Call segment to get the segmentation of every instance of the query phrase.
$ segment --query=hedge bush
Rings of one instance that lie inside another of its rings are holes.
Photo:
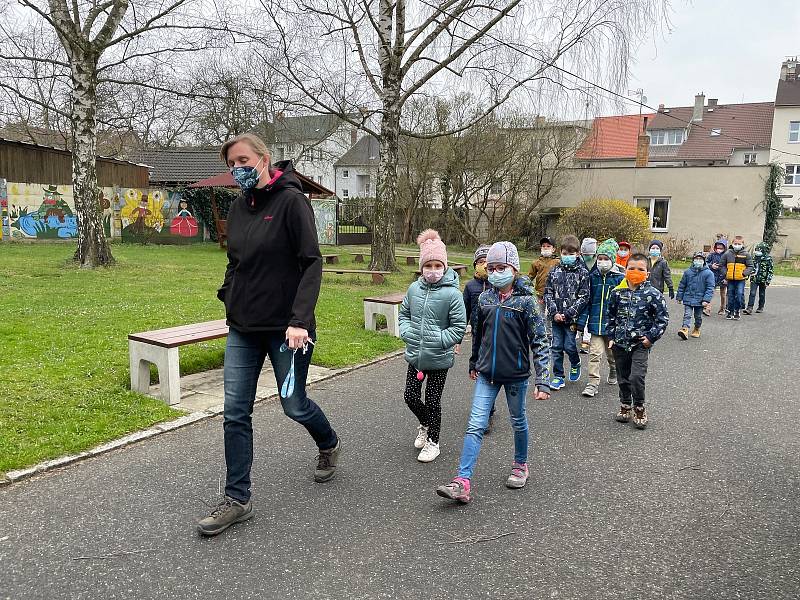
[[[557,223],[557,229],[561,235],[573,234],[580,239],[591,237],[601,241],[612,237],[618,241],[627,241],[634,245],[647,244],[652,234],[649,228],[649,219],[643,210],[625,201],[616,199],[586,199],[576,206],[565,210],[561,215]]]

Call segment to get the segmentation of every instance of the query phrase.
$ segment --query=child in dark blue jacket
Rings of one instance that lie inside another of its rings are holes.
[[[687,340],[689,336],[699,339],[703,312],[705,308],[709,306],[713,297],[715,282],[714,274],[706,265],[704,256],[702,251],[695,253],[691,267],[684,272],[677,291],[677,301],[684,304],[684,313],[682,326],[677,335],[683,340]],[[691,323],[692,315],[694,315],[694,326],[690,335],[689,327]]]
[[[487,255],[487,268],[492,288],[481,294],[477,311],[477,318],[473,332],[473,348],[470,360],[470,376],[476,382],[471,410],[457,476],[450,483],[437,487],[437,495],[464,503],[471,501],[471,480],[489,418],[489,412],[500,390],[504,388],[514,434],[514,461],[505,486],[512,488],[524,487],[528,478],[528,425],[526,413],[526,399],[532,361],[535,371],[537,389],[534,395],[535,400],[546,400],[550,398],[548,348],[545,324],[537,309],[537,302],[529,280],[519,274],[519,258],[516,247],[511,242],[496,242]],[[530,357],[531,350],[534,355],[533,362]]]
[[[555,391],[564,387],[564,352],[568,355],[571,367],[568,379],[573,382],[580,380],[581,365],[575,337],[578,317],[588,303],[590,294],[589,283],[589,274],[585,264],[578,256],[580,242],[575,236],[567,235],[561,240],[561,263],[552,268],[548,276],[544,292],[544,301],[548,317],[552,322],[552,346],[553,376],[549,386]]]
[[[632,416],[635,427],[642,429],[647,425],[648,419],[645,409],[645,381],[650,350],[666,329],[670,318],[665,299],[661,293],[647,281],[648,258],[639,252],[631,256],[626,267],[625,278],[611,293],[609,305],[609,322],[607,331],[614,354],[619,381],[620,409],[615,419],[620,422],[629,422]]]

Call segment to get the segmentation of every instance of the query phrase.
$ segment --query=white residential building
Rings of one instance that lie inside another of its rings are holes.
[[[783,201],[785,207],[800,208],[800,78],[798,57],[792,57],[782,63],[777,89],[772,129],[770,161],[781,163],[785,169],[785,180],[780,193],[784,196]]]

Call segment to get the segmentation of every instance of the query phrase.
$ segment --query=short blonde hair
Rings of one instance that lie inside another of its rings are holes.
[[[245,142],[260,156],[271,157],[271,153],[266,143],[261,138],[254,134],[250,133],[244,133],[227,140],[222,146],[220,152],[220,157],[225,165],[227,166],[227,155],[230,148],[235,144],[239,142]]]

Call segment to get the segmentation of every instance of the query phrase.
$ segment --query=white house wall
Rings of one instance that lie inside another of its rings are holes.
[[[789,143],[789,122],[794,121],[800,121],[800,107],[783,107],[777,106],[774,112],[771,145],[773,149],[770,156],[770,160],[784,165],[789,164],[800,165],[800,147],[800,143]],[[783,185],[780,193],[790,196],[784,199],[784,206],[791,207],[800,207],[800,185]]]

